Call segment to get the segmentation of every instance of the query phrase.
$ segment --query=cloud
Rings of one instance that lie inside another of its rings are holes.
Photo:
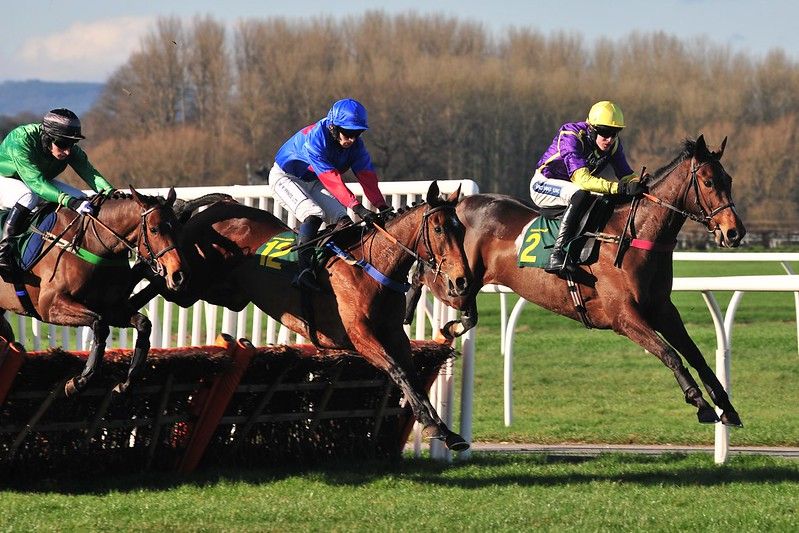
[[[139,49],[141,37],[153,27],[154,19],[147,17],[121,17],[89,22],[77,22],[58,33],[45,36],[30,36],[22,43],[16,54],[18,66],[24,77],[55,81],[104,81],[130,57],[131,53]]]

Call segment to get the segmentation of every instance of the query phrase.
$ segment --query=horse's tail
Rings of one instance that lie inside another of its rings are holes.
[[[188,200],[177,199],[173,208],[176,216],[181,223],[186,223],[197,209],[219,201],[231,201],[235,200],[232,196],[224,193],[210,193],[194,199]]]

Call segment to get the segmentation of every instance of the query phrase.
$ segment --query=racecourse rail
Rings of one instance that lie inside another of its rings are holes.
[[[144,310],[153,323],[151,342],[153,347],[167,348],[212,344],[219,333],[250,339],[254,345],[304,343],[305,339],[291,332],[253,306],[238,313],[199,301],[189,309],[183,309],[158,297],[150,302]],[[675,278],[672,290],[701,292],[713,319],[717,335],[716,371],[723,385],[730,392],[731,335],[734,315],[745,291],[794,291],[798,318],[799,318],[799,276],[795,276],[788,262],[799,261],[799,254],[745,253],[676,253],[673,259],[692,261],[780,261],[788,274],[780,276],[742,276],[715,278]],[[31,318],[18,316],[16,322],[17,340],[29,349],[36,350],[58,345],[79,350],[89,349],[90,328],[70,328],[44,324]],[[270,188],[265,185],[233,185],[235,186],[177,188],[178,197],[185,200],[211,193],[226,193],[247,205],[270,211],[293,228],[297,220],[273,199]],[[514,329],[527,300],[519,299],[509,316],[507,310],[507,294],[512,292],[503,286],[486,285],[482,292],[500,294],[502,316],[501,349],[505,358],[505,424],[510,425],[512,421],[512,366]],[[469,442],[472,437],[472,409],[475,349],[475,330],[470,330],[461,339],[462,361],[460,411],[460,433]],[[432,299],[425,289],[417,310],[417,316],[425,316],[426,320],[417,320],[413,330],[406,328],[412,338],[419,340],[437,336],[439,328],[447,321],[457,318],[455,311]],[[431,397],[445,422],[451,426],[454,397],[454,369],[451,360],[442,370],[431,392]],[[430,181],[381,182],[381,188],[394,208],[423,200]],[[444,180],[437,182],[442,193],[453,192],[459,185],[464,196],[479,193],[478,185],[472,180]],[[715,431],[715,461],[719,463],[726,461],[729,448],[728,429],[718,424]],[[132,343],[127,330],[113,328],[107,345],[125,348]],[[719,291],[735,291],[726,312],[723,316],[712,292]],[[450,453],[435,440],[429,449],[432,457],[451,460]],[[347,184],[367,207],[371,207],[358,184]],[[166,195],[168,188],[139,189],[142,193]],[[421,441],[416,431],[415,452],[420,453]],[[799,319],[796,332],[799,338]],[[465,451],[460,457],[469,457]]]

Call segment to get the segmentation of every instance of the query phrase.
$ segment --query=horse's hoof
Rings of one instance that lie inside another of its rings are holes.
[[[453,451],[460,452],[468,450],[470,447],[469,443],[463,439],[463,437],[456,433],[450,432],[445,439],[445,443],[448,449]]]
[[[114,387],[113,392],[116,394],[122,394],[126,393],[129,388],[130,384],[127,382],[123,382],[118,384]]]
[[[64,388],[64,393],[67,398],[77,395],[79,391],[76,382],[76,378],[71,378],[65,383]]]
[[[710,408],[704,409],[698,409],[697,415],[699,423],[708,424],[714,424],[719,422],[720,420],[714,409]]]
[[[442,328],[441,332],[444,336],[450,342],[463,333],[459,331],[459,326],[461,330],[462,328],[461,324],[459,320],[455,320],[447,322]]]
[[[721,416],[721,421],[725,426],[742,428],[743,424],[737,412],[733,410],[724,411]]]

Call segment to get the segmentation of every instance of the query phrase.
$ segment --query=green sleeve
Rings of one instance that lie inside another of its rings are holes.
[[[17,144],[9,147],[8,154],[16,170],[17,174],[30,190],[45,200],[51,202],[65,204],[68,198],[62,199],[62,193],[49,181],[45,177],[35,164],[32,163],[32,155],[29,147],[24,144]]]
[[[75,145],[72,149],[69,160],[69,164],[82,179],[96,192],[103,192],[114,188],[90,162],[85,152],[79,146]]]

